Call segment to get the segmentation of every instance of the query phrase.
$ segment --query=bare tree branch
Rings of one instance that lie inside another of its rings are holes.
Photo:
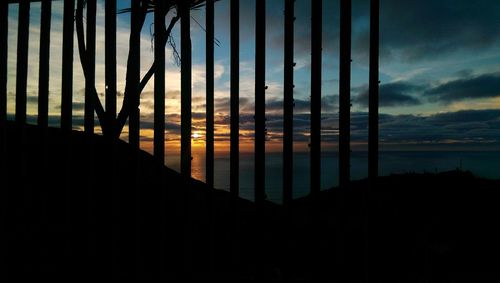
[[[118,128],[117,132],[121,132],[127,120],[130,113],[129,107],[125,107],[125,103],[130,103],[126,102],[124,98],[124,105],[121,109],[117,119]],[[156,62],[153,62],[150,68],[141,81],[136,92],[140,95],[147,84],[154,74],[156,70]],[[171,20],[169,25],[165,32],[165,37],[167,39],[176,23],[180,18],[179,16],[174,16]],[[166,39],[163,45],[164,47],[167,43]],[[131,107],[137,107],[140,105],[134,105]]]
[[[95,101],[95,111],[98,117],[104,135],[109,135],[118,138],[133,108],[139,107],[140,101],[140,96],[145,87],[156,71],[156,63],[153,62],[148,71],[137,86],[136,80],[130,78],[129,69],[132,56],[138,56],[141,54],[133,54],[129,51],[127,62],[127,69],[125,90],[123,96],[122,106],[116,118],[108,115],[104,109],[94,86],[91,92]],[[86,64],[86,52],[84,26],[83,19],[83,11],[87,0],[77,0],[77,6],[75,19],[79,53],[81,63],[85,78],[88,76],[88,67]],[[142,0],[140,20],[138,25],[131,28],[131,37],[141,33],[147,13],[154,11],[155,6],[154,1],[148,0]],[[173,28],[180,17],[177,15],[171,19],[169,26],[166,30],[164,46],[172,40],[170,35]],[[203,6],[205,1],[201,0],[190,0],[191,9],[197,9]],[[164,17],[178,5],[177,1],[172,1],[168,2]],[[120,11],[119,13],[131,12],[131,8],[127,8]],[[171,44],[174,49],[174,54],[177,54],[177,50],[175,50],[175,45]]]

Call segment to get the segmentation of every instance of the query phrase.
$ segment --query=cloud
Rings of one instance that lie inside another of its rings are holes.
[[[423,86],[416,85],[405,82],[395,82],[391,83],[385,84],[380,85],[379,92],[379,105],[382,107],[391,107],[412,106],[422,104],[420,100],[412,95],[412,94],[423,89]],[[369,92],[368,85],[364,85],[364,86],[354,89],[354,91],[360,93],[354,98],[354,102],[359,104],[363,107],[368,107],[369,97]]]
[[[339,97],[337,94],[332,94],[334,95],[329,95],[323,96],[321,102],[322,106],[322,112],[332,113],[338,111],[338,107]]]
[[[429,102],[433,103],[437,102],[447,104],[459,101],[468,101],[476,99],[491,98],[500,97],[500,72],[488,73],[474,76],[470,71],[466,70],[455,73],[460,77],[444,82],[436,82],[429,84],[416,84],[406,81],[399,81],[380,85],[380,98],[379,105],[382,107],[395,107],[420,105],[425,102]],[[369,96],[367,84],[353,89],[354,92],[359,93],[353,98],[354,103],[357,103],[363,107],[368,107],[368,100]]]
[[[464,77],[441,84],[426,90],[424,94],[432,101],[436,101],[444,103],[450,103],[456,101],[471,99],[499,97],[500,95],[500,72],[494,73],[484,74],[477,76],[471,76],[466,73]]]
[[[228,97],[218,97],[214,98],[214,109],[216,113],[229,113],[230,109],[230,98]],[[251,98],[247,97],[240,96],[239,98],[240,112],[250,112],[253,107],[253,103],[251,100]]]
[[[393,115],[381,113],[379,118],[380,132],[380,143],[385,144],[411,144],[420,145],[453,143],[458,144],[489,144],[500,145],[500,110],[491,109],[487,110],[469,110],[440,113],[427,116],[415,115]],[[351,140],[355,143],[366,142],[368,137],[368,112],[352,112],[351,117]],[[338,142],[338,114],[327,114],[322,116],[322,140],[326,142]],[[294,117],[295,141],[308,141],[310,114],[303,114]],[[272,115],[268,120],[267,127],[271,133],[282,131],[282,118]]]
[[[485,50],[497,44],[500,40],[494,35],[500,33],[500,23],[497,19],[500,12],[500,2],[496,0],[423,0],[419,1],[415,0],[387,0],[381,1],[380,16],[380,55],[385,60],[395,58],[409,62],[433,59],[437,56],[449,55],[461,51],[468,51]],[[358,62],[368,62],[369,44],[369,1],[353,1],[353,58]],[[310,1],[297,1],[295,11],[296,20],[295,51],[298,57],[309,56],[311,39],[310,20]],[[324,52],[336,54],[338,50],[339,38],[339,1],[324,1],[324,15],[323,42]],[[273,48],[283,49],[283,33],[271,32],[270,43]],[[282,7],[278,4],[268,4],[270,10],[276,10]],[[281,21],[275,28],[282,30],[282,16],[276,18]]]
[[[500,123],[500,110],[466,110],[462,111],[440,113],[428,116],[408,115],[382,115],[380,125],[380,138],[382,142],[413,143],[431,143],[448,142],[452,141],[456,143],[470,143],[474,142],[479,143],[485,142],[498,144],[500,141],[500,128],[497,127]]]
[[[463,51],[469,51],[486,50],[499,42],[498,37],[492,36],[500,32],[500,23],[497,19],[500,12],[500,2],[495,0],[423,0],[419,1],[415,0],[386,0],[380,2],[380,55],[384,60],[395,59],[411,62],[434,59],[438,56],[445,56]],[[367,62],[369,50],[369,1],[353,1],[353,23],[366,23],[353,26],[353,49],[354,57],[359,61]]]
[[[311,1],[307,0],[297,0],[295,3],[294,46],[295,61],[297,62],[296,70],[305,67],[310,67],[311,37]],[[323,1],[323,26],[322,35],[323,53],[336,54],[338,51],[339,30],[338,25],[339,15],[338,6],[339,1],[328,1]],[[269,44],[273,49],[282,50],[284,47],[284,16],[283,12],[284,8],[282,1],[269,1],[266,8],[274,14],[273,25],[275,29],[270,32],[269,38]],[[328,59],[325,55],[325,60]]]
[[[388,53],[395,50],[401,52],[401,58],[410,61],[435,58],[438,56],[462,50],[477,50],[487,48],[498,42],[498,37],[492,36],[500,32],[500,23],[497,18],[500,13],[500,2],[495,0],[442,0],[438,1],[430,0],[417,1],[413,0],[401,2],[400,0],[381,1],[381,45]]]
[[[85,103],[83,102],[81,102],[73,101],[72,106],[72,110],[75,111],[83,111],[85,107]],[[56,111],[57,110],[61,110],[61,105],[59,104],[55,106]]]

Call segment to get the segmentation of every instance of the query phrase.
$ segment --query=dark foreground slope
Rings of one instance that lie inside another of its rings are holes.
[[[173,171],[157,164],[148,153],[134,151],[124,141],[112,145],[102,137],[75,132],[64,134],[52,128],[45,135],[36,127],[21,128],[9,125],[7,139],[7,156],[0,156],[1,164],[6,167],[0,180],[2,213],[1,276],[8,279],[23,277],[126,279],[224,279],[251,280],[270,279],[287,280],[336,279],[400,279],[404,281],[431,279],[500,279],[500,235],[496,226],[500,213],[500,187],[498,182],[478,179],[468,173],[454,172],[439,174],[411,174],[379,178],[377,185],[370,188],[365,181],[353,182],[349,188],[328,190],[317,196],[298,199],[287,209],[268,203],[258,207],[253,203],[233,197],[228,193],[208,188],[202,183],[182,177]]]
[[[475,281],[479,279],[491,279],[500,280],[500,234],[497,223],[500,216],[500,182],[480,179],[467,172],[452,171],[438,174],[415,174],[395,175],[379,178],[377,185],[370,188],[366,180],[353,182],[349,188],[328,190],[322,193],[318,199],[306,198],[297,200],[295,204],[293,227],[298,239],[291,246],[298,258],[311,258],[318,259],[307,266],[306,273],[318,274],[323,277],[366,279],[396,279],[405,282],[437,280],[462,280]],[[318,219],[303,217],[308,214],[319,215]],[[304,240],[309,241],[313,249],[303,244]],[[321,251],[321,256],[314,255],[314,249]],[[292,268],[300,271],[300,266],[291,264]],[[311,233],[305,231],[316,231]]]
[[[113,146],[101,136],[87,136],[79,131],[64,135],[59,129],[49,129],[44,143],[42,132],[36,127],[26,126],[24,130],[9,124],[7,139],[7,156],[0,156],[7,169],[7,174],[0,180],[2,208],[2,230],[6,239],[1,242],[2,276],[13,278],[20,276],[38,277],[42,276],[80,278],[135,278],[140,279],[179,278],[203,278],[209,275],[216,278],[251,278],[260,273],[267,277],[275,260],[269,256],[262,257],[263,250],[271,250],[272,237],[277,206],[267,203],[258,212],[266,217],[258,217],[256,207],[249,201],[234,198],[224,191],[210,190],[203,183],[183,177],[162,165],[158,167],[149,153],[133,151],[127,143],[120,141]]]

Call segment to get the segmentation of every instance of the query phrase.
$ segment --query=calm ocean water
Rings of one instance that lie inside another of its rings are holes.
[[[444,151],[436,152],[408,151],[400,152],[380,152],[380,175],[387,175],[394,173],[417,172],[435,172],[451,170],[462,167],[463,170],[469,170],[481,177],[495,179],[500,179],[500,152],[479,152],[475,151],[463,152],[450,152]],[[278,203],[282,203],[282,153],[266,153],[266,194],[268,199]],[[305,196],[309,191],[309,153],[300,152],[294,154],[294,198]],[[240,153],[240,196],[253,201],[254,195],[253,185],[254,171],[254,159],[252,153]],[[322,152],[322,159],[321,179],[322,189],[326,189],[338,184],[338,156],[336,152]],[[215,161],[215,188],[229,190],[229,173],[230,167],[228,154],[217,154]],[[367,177],[367,152],[353,152],[351,158],[351,169],[352,179],[359,179]],[[205,156],[201,153],[193,155],[192,173],[194,178],[205,181]],[[179,171],[179,158],[170,156],[167,160],[167,166]]]

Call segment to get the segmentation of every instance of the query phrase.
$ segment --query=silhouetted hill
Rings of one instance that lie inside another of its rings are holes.
[[[267,241],[272,239],[275,218],[271,217],[258,217],[254,204],[249,201],[233,197],[225,191],[211,190],[199,181],[185,178],[162,165],[158,165],[150,154],[142,151],[137,152],[123,141],[116,142],[113,147],[103,136],[89,136],[81,132],[65,134],[58,129],[48,129],[45,144],[41,130],[34,126],[25,126],[24,130],[10,123],[7,132],[7,158],[1,157],[7,163],[7,175],[2,180],[5,227],[1,230],[7,231],[6,251],[3,255],[5,268],[9,277],[27,276],[37,278],[42,275],[51,277],[90,278],[137,278],[144,279],[161,278],[203,278],[212,270],[213,277],[243,278],[255,276],[256,265],[262,265],[265,271],[273,258],[256,259],[264,249],[272,250]],[[277,206],[266,202],[259,212],[265,215],[276,215]],[[214,255],[212,266],[209,254]],[[260,229],[266,232],[260,236]]]
[[[500,182],[476,178],[469,172],[451,171],[437,174],[413,174],[393,175],[379,178],[376,185],[371,188],[367,180],[352,182],[349,188],[324,191],[316,201],[310,197],[296,200],[293,225],[295,230],[291,233],[301,235],[301,240],[296,242],[299,252],[295,252],[298,258],[318,258],[334,260],[336,269],[327,261],[311,262],[309,273],[319,266],[319,272],[337,272],[335,276],[362,279],[397,279],[402,281],[451,280],[467,279],[473,281],[484,278],[500,280],[500,260],[498,256],[500,250],[499,233],[495,223],[500,215]],[[314,257],[311,250],[301,243],[304,239],[316,245],[322,255]],[[320,216],[316,220],[304,217],[307,213]],[[308,225],[317,230],[315,234],[306,233]]]
[[[0,159],[6,166],[1,179],[2,230],[5,238],[1,247],[3,276],[8,279],[24,277],[38,278],[161,279],[229,279],[241,281],[267,279],[297,280],[326,279],[398,279],[403,281],[433,279],[499,279],[500,234],[495,224],[500,215],[500,182],[476,178],[471,173],[455,171],[438,174],[405,174],[379,178],[376,186],[370,187],[366,180],[353,182],[349,188],[336,188],[321,192],[315,199],[311,196],[295,200],[287,209],[267,202],[261,208],[249,201],[233,197],[227,192],[210,189],[200,182],[186,178],[156,162],[150,154],[133,150],[127,143],[120,141],[112,144],[101,136],[88,136],[80,132],[64,133],[57,129],[50,129],[44,134],[38,127],[7,124],[7,155]]]

